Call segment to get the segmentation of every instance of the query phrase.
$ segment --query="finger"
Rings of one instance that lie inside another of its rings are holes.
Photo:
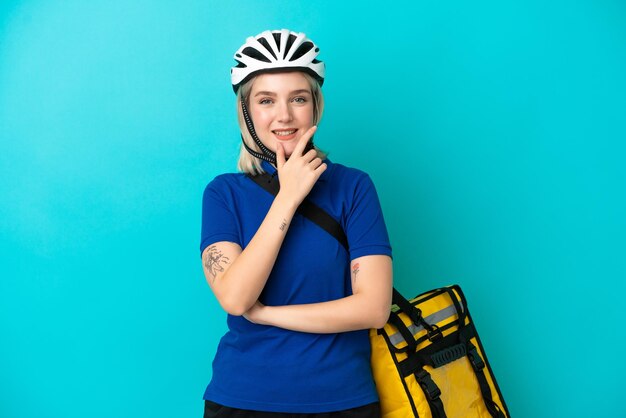
[[[277,143],[276,152],[276,154],[277,168],[282,167],[285,163],[285,159],[284,150],[281,143]]]
[[[307,152],[307,153],[303,155],[304,160],[310,162],[318,156],[317,151],[318,150],[312,149]]]
[[[315,173],[316,173],[320,176],[327,169],[327,165],[326,163],[322,163],[320,166],[315,169]]]
[[[322,164],[322,160],[319,158],[315,158],[309,163],[311,168],[315,170],[316,169]]]
[[[298,156],[301,156],[308,142],[315,132],[317,128],[318,127],[314,125],[305,132],[299,140],[294,150],[294,154]]]

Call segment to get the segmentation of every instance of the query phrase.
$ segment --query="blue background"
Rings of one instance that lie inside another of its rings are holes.
[[[228,80],[233,53],[249,35],[285,27],[306,33],[321,46],[321,58],[327,62],[326,113],[315,139],[334,161],[366,170],[376,183],[393,243],[396,285],[409,296],[448,283],[461,283],[513,417],[626,417],[622,393],[625,368],[621,302],[626,276],[626,124],[626,5],[616,0],[479,2],[185,1],[73,1],[2,1],[0,13],[0,416],[9,418],[190,417],[202,415],[201,396],[210,377],[210,364],[226,319],[205,282],[198,253],[202,188],[217,174],[234,170],[239,143],[233,94]]]

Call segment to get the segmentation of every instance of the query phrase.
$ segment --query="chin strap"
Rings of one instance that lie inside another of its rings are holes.
[[[248,130],[251,136],[257,145],[262,150],[262,154],[250,148],[246,143],[244,139],[243,134],[241,136],[243,145],[248,152],[255,157],[266,161],[276,166],[276,154],[265,146],[258,137],[254,128],[254,126],[245,103],[245,100],[242,96],[241,101],[241,106],[244,119]]]

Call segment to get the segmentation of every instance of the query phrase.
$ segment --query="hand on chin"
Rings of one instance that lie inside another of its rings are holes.
[[[297,139],[293,139],[295,140],[283,141],[276,140],[275,148],[282,147],[285,153],[285,157],[287,158],[291,156],[297,143]]]

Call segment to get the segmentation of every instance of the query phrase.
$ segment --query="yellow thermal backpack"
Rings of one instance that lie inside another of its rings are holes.
[[[405,418],[409,417],[432,418],[511,418],[486,357],[485,352],[467,308],[466,300],[459,286],[453,285],[424,293],[409,301],[394,288],[393,305],[388,323],[381,329],[370,329],[370,337],[372,348],[372,367],[381,405],[382,418]]]

